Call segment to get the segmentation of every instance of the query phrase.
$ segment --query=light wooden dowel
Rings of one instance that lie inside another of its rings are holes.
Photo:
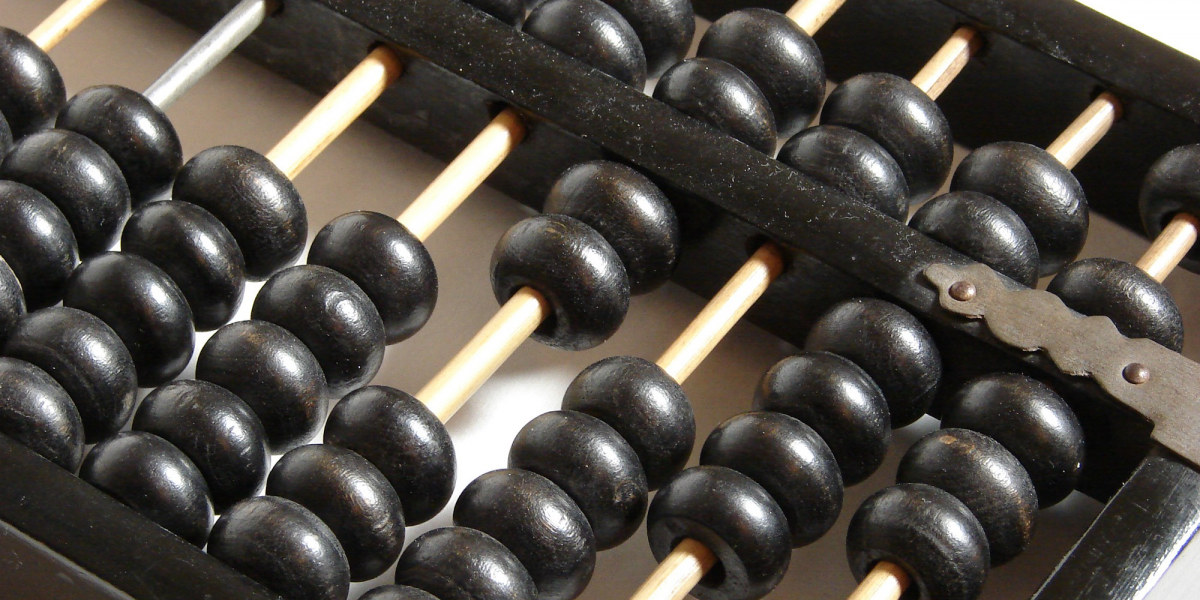
[[[734,325],[763,294],[771,283],[782,271],[784,262],[782,251],[772,242],[768,242],[759,248],[709,302],[688,327],[664,353],[656,363],[678,382],[682,384]]]
[[[795,22],[800,28],[811,36],[817,32],[847,0],[799,0],[786,12],[786,16]]]
[[[551,307],[541,294],[526,286],[513,295],[462,350],[424,387],[414,396],[431,410],[443,423],[448,421],[500,366],[534,331],[550,315]]]
[[[526,128],[522,118],[511,108],[505,108],[491,122],[441,173],[409,206],[397,219],[419,239],[423,241],[479,187],[525,137]]]
[[[1195,216],[1185,213],[1178,213],[1154,241],[1151,246],[1136,265],[1158,282],[1163,282],[1196,243],[1200,222]]]
[[[1046,150],[1069,169],[1074,168],[1078,163],[1103,137],[1121,115],[1121,103],[1112,93],[1104,92],[1098,96]]]
[[[403,66],[399,56],[389,48],[381,46],[373,51],[360,63],[301,120],[267,155],[278,168],[293,179],[323,150],[372,104],[401,74]]]
[[[49,16],[38,25],[28,36],[34,43],[44,51],[48,51],[55,46],[97,9],[105,4],[106,0],[67,0]]]
[[[716,557],[710,550],[698,541],[688,538],[680,542],[670,554],[664,559],[650,576],[634,594],[631,600],[680,600],[686,596],[712,567],[716,562]]]
[[[886,561],[882,561],[873,568],[849,597],[848,600],[898,600],[911,583],[910,578],[906,572],[898,566]]]
[[[980,47],[982,41],[975,28],[964,26],[958,28],[912,80],[913,84],[924,92],[932,99],[937,99],[968,64],[971,57]]]

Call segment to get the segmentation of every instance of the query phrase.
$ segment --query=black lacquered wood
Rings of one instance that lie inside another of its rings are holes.
[[[1036,286],[1040,268],[1038,248],[1032,234],[1018,215],[1004,204],[981,192],[957,191],[938,196],[923,205],[909,221],[909,226],[1031,288]]]
[[[765,154],[774,155],[777,133],[773,114],[768,100],[748,76],[732,65],[723,61],[707,58],[690,58],[674,65],[664,73],[655,86],[653,97],[662,102],[733,137]]]
[[[674,63],[683,59],[691,45],[695,31],[695,17],[691,2],[687,0],[658,0],[654,2],[646,2],[638,0],[605,0],[605,2],[616,9],[632,27],[641,43],[646,57],[648,76],[657,76]]]
[[[525,32],[613,77],[638,89],[644,87],[647,74],[647,60],[637,34],[632,27],[615,8],[599,0],[546,0],[532,10],[523,26]]]
[[[27,362],[0,356],[0,432],[41,455],[69,472],[73,472],[78,468],[83,456],[84,442],[83,426],[78,411],[66,391],[47,373]]]
[[[522,0],[470,0],[468,3],[498,19],[507,25],[517,27],[521,24],[525,16],[525,2]]]
[[[417,588],[407,586],[395,585],[384,585],[372,589],[358,598],[361,600],[440,600],[427,592]]]
[[[4,114],[15,137],[20,138],[51,124],[66,100],[65,87],[58,69],[48,55],[25,35],[7,28],[0,28],[0,91],[0,111]]]
[[[401,556],[396,569],[396,583],[425,590],[441,600],[533,600],[540,596],[529,573],[513,553],[494,538],[480,531],[465,527],[443,527],[427,532],[413,541]]]
[[[1162,156],[1151,166],[1144,179],[1139,197],[1139,210],[1146,233],[1152,238],[1156,238],[1176,214],[1185,213],[1194,216],[1200,215],[1200,144],[1192,144],[1173,149]],[[1181,264],[1193,272],[1200,271],[1200,251],[1193,247]]]
[[[33,310],[50,306],[60,301],[66,282],[79,260],[79,250],[70,224],[60,210],[45,196],[31,187],[11,181],[0,181],[0,221],[5,224],[0,230],[0,254],[21,282],[26,305]]]
[[[907,217],[909,201],[908,186],[900,166],[883,147],[866,135],[848,127],[822,124],[799,132],[783,145],[777,157],[779,161],[816,180],[840,190],[849,196],[901,222]]]
[[[21,284],[17,276],[5,261],[0,253],[0,347],[27,312],[27,308]]]
[[[1183,316],[1167,288],[1133,264],[1109,258],[1100,257],[1080,260],[1065,266],[1047,286],[1047,290],[1059,296],[1067,306],[1083,314],[1109,317],[1120,332],[1129,337],[1150,339],[1177,352],[1182,351],[1184,340]]]

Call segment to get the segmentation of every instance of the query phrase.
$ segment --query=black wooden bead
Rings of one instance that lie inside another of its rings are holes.
[[[957,191],[938,196],[923,205],[913,216],[909,223],[911,227],[1028,287],[1034,287],[1038,281],[1040,263],[1037,246],[1031,233],[1019,216],[1004,204],[982,193],[965,191]]]
[[[58,207],[72,227],[80,253],[85,258],[107,250],[115,243],[131,207],[130,191],[118,166],[100,146],[86,137],[70,131],[53,129],[31,134],[19,141],[5,158],[0,170],[0,177],[23,183],[41,192]]]
[[[306,208],[289,178],[264,156],[251,150],[235,146],[219,146],[202,151],[186,163],[179,172],[173,187],[173,199],[194,203],[209,211],[227,227],[242,251],[248,278],[262,281],[299,257],[306,242],[308,229]]]
[[[114,331],[98,318],[86,312],[64,307],[51,307],[28,314],[14,329],[4,347],[3,355],[29,362],[51,375],[66,391],[80,412],[87,443],[94,443],[111,436],[121,429],[132,413],[137,389],[135,368],[130,354]]]
[[[932,99],[908,80],[898,76],[882,73],[865,73],[846,80],[833,91],[825,102],[821,116],[821,123],[846,126],[868,135],[886,149],[901,167],[907,179],[910,196],[914,201],[928,197],[939,189],[949,174],[953,158],[953,140],[948,122],[938,106]]]
[[[1178,147],[1166,153],[1151,166],[1143,183],[1139,197],[1139,208],[1143,225],[1151,238],[1156,238],[1176,214],[1183,213],[1200,217],[1200,143]],[[1200,272],[1200,246],[1194,246],[1180,264],[1192,272]]]
[[[491,536],[506,546],[523,564],[534,582],[540,600],[570,600],[581,594],[595,569],[596,543],[587,519],[576,504],[563,490],[541,475],[518,469],[507,469],[489,472],[478,477],[463,490],[454,509],[455,525],[477,529]]]
[[[50,125],[66,101],[65,87],[58,69],[46,53],[26,36],[11,29],[0,27],[0,111],[4,114],[15,137],[20,138]]]
[[[143,95],[127,88],[113,85],[103,85],[88,88],[78,93],[66,103],[56,120],[56,127],[82,134],[95,142],[109,154],[120,168],[128,185],[134,204],[142,203],[159,195],[169,187],[182,164],[182,147],[174,127],[164,113]]]
[[[122,251],[141,256],[161,269],[176,283],[186,299],[191,310],[196,330],[205,331],[216,329],[230,320],[240,304],[245,284],[245,264],[240,250],[228,229],[214,216],[205,209],[187,202],[161,201],[143,205],[133,212],[122,233],[121,242]]]
[[[412,542],[402,555],[397,565],[395,579],[396,583],[421,589],[430,593],[440,600],[533,600],[539,596],[532,579],[517,557],[501,543],[485,533],[467,527],[443,527],[425,533]]]
[[[780,12],[763,8],[748,8],[726,14],[711,25],[700,41],[696,56],[726,61],[736,67],[752,79],[771,105],[780,136],[790,136],[808,125],[816,115],[825,97],[826,79],[823,58],[814,40],[792,20]]]
[[[877,299],[859,298],[840,302],[820,317],[809,333],[805,343],[805,350],[826,351],[843,356],[862,368],[882,390],[889,406],[892,428],[898,428],[912,423],[924,414],[934,399],[941,377],[941,357],[931,335],[912,314],[893,304]]]
[[[713,552],[719,562],[689,593],[701,600],[752,600],[762,597],[774,588],[782,578],[790,562],[791,544],[787,520],[783,512],[765,489],[749,477],[725,467],[701,466],[684,470],[658,492],[651,503],[647,519],[647,533],[652,553],[661,562],[684,539],[694,539]]]
[[[683,468],[691,454],[695,437],[695,420],[691,404],[679,384],[657,365],[644,359],[627,356],[618,356],[603,359],[587,367],[571,383],[564,394],[563,409],[587,413],[603,421],[619,433],[628,442],[639,458],[650,490],[658,489]]]
[[[653,97],[696,119],[717,129],[768,155],[774,155],[777,134],[774,117],[768,100],[749,77],[731,64],[710,58],[689,58],[674,65],[663,74],[654,89]]]
[[[563,214],[579,220],[596,230],[606,239],[620,257],[628,275],[631,294],[642,294],[656,289],[668,280],[674,269],[680,252],[681,236],[678,218],[670,202],[659,188],[643,175],[630,167],[610,161],[599,160],[576,164],[560,176],[548,194],[543,207],[545,213]]]
[[[252,310],[252,318],[274,323],[288,330],[307,345],[323,369],[330,396],[341,396],[369,382],[381,367],[385,348],[384,325],[369,297],[350,279],[331,269],[314,265],[297,265],[278,272],[265,283],[255,298]]]
[[[695,17],[691,1],[685,0],[657,0],[653,2],[638,0],[603,0],[609,5],[616,9],[632,27],[643,48],[646,58],[648,75],[657,76],[671,65],[683,59],[690,47],[695,33]]]
[[[468,3],[498,19],[510,26],[516,27],[520,25],[524,19],[525,15],[525,8],[523,0],[468,0]]]
[[[645,86],[647,74],[647,59],[636,31],[616,9],[600,0],[547,0],[532,10],[523,26],[526,33],[614,78],[640,90]]]
[[[80,478],[129,506],[147,518],[198,547],[205,546],[213,516],[213,508],[206,483],[200,471],[180,450],[158,436],[146,432],[128,431],[95,445],[85,458],[80,468]]]
[[[806,351],[778,362],[763,375],[755,391],[753,409],[779,412],[795,418],[812,428],[828,445],[840,468],[842,481],[847,485],[859,483],[875,472],[883,461],[891,441],[890,417],[884,394],[866,372],[849,360],[835,354]]]
[[[194,348],[194,335],[191,312],[186,299],[170,277],[151,262],[139,256],[122,252],[106,252],[86,260],[77,267],[68,281],[64,294],[63,305],[97,315],[117,333],[133,358],[140,387],[154,387],[177,377],[190,361]]]
[[[0,230],[0,253],[20,281],[27,306],[31,311],[53,305],[61,300],[66,282],[79,260],[79,250],[70,224],[60,210],[44,195],[28,186],[10,181],[0,181],[0,222],[5,224]]]
[[[413,587],[397,585],[384,585],[372,589],[358,598],[361,600],[440,600],[425,591]]]
[[[900,166],[884,148],[866,135],[852,129],[835,125],[820,125],[805,129],[787,141],[780,150],[778,160],[820,182],[836,188],[854,199],[898,220],[904,220],[908,215],[909,198],[908,186]]]
[[[81,418],[69,395],[52,377],[32,364],[11,358],[0,357],[0,433],[6,435],[68,471],[73,472],[78,468],[83,455],[84,436]]]
[[[787,518],[792,547],[800,547],[816,541],[832,527],[842,508],[844,488],[837,462],[832,452],[817,432],[798,420],[784,414],[761,411],[737,415],[719,424],[708,437],[701,451],[700,464],[725,467],[739,472],[751,478],[768,492]]]
[[[288,600],[345,600],[349,591],[350,577],[346,557],[333,533],[320,519],[298,504],[278,497],[260,496],[239,502],[220,518],[212,530],[207,551],[211,555]]]
[[[648,490],[644,474],[636,454],[620,434],[599,419],[577,411],[555,411],[540,415],[523,427],[514,440],[509,455],[509,467],[533,472],[545,477],[564,490],[579,507],[587,518],[593,532],[598,550],[610,549],[626,540],[636,532],[644,517],[648,501]]]
[[[980,523],[989,541],[991,564],[995,566],[1005,564],[1021,553],[1032,538],[1038,504],[1036,491],[1028,474],[1017,459],[1000,444],[986,435],[969,429],[941,429],[926,435],[909,449],[901,461],[897,475],[897,483],[922,483],[934,486],[949,492],[965,504]]]
[[[1135,265],[1114,259],[1101,257],[1085,259],[1069,264],[1060,271],[1047,287],[1047,291],[1058,295],[1068,307],[1085,315],[1104,316],[1110,318],[1123,335],[1133,338],[1146,338],[1177,352],[1182,351],[1184,340],[1184,322],[1179,309],[1166,287]]]
[[[411,526],[423,523],[437,514],[449,501],[454,490],[456,478],[456,457],[452,441],[442,422],[423,404],[407,393],[386,386],[366,386],[344,397],[331,412],[324,431],[325,443],[349,449],[370,461],[388,480],[398,493],[404,508],[405,521]]]
[[[379,213],[359,211],[337,217],[318,232],[309,250],[308,262],[335,270],[355,282],[372,301],[384,323],[387,344],[394,344],[410,337],[422,328],[431,316],[437,301],[438,282],[434,263],[425,246],[396,219]]]
[[[277,462],[267,480],[266,493],[296,502],[308,509],[330,527],[345,552],[353,581],[365,581],[381,575],[400,555],[403,546],[405,522],[400,499],[388,481],[370,462],[350,450],[323,444],[313,444],[292,449]]]
[[[1087,200],[1082,187],[1068,168],[1041,148],[1018,142],[997,142],[975,149],[957,166],[950,189],[984,193],[1007,205],[1017,213],[1029,229],[1038,245],[1041,276],[1052,274],[1079,255],[1087,236],[1089,219]]]
[[[196,365],[196,378],[224,387],[246,402],[260,419],[266,431],[269,449],[275,453],[284,452],[307,441],[318,429],[327,411],[325,379],[319,363],[302,341],[281,327],[264,321],[249,320],[231,323],[217,330],[200,351]]]
[[[0,348],[26,314],[27,310],[21,283],[0,252]]]
[[[989,567],[988,543],[982,528],[966,506],[950,494],[933,486],[918,484],[903,484],[880,490],[866,500],[852,518],[847,534],[847,556],[855,578],[861,581],[879,561],[887,561],[903,568],[913,581],[916,593],[911,596],[931,600],[975,600],[980,595]]]
[[[270,456],[266,444],[266,433],[260,420],[246,403],[224,388],[201,380],[178,380],[157,388],[144,398],[134,416],[132,429],[154,434],[168,441],[187,455],[205,477],[217,512],[223,512],[233,504],[257,493],[267,476]]]
[[[527,286],[541,293],[550,305],[552,313],[532,335],[538,341],[559,349],[582,350],[598,346],[614,334],[624,319],[629,303],[629,282],[620,258],[602,235],[578,220],[562,215],[539,215],[518,222],[502,236],[491,257],[491,279],[493,292],[500,304],[506,302],[520,289]]]
[[[1031,378],[1016,373],[995,373],[973,379],[955,393],[944,411],[941,422],[943,427],[975,430],[994,439],[1017,458],[1028,473],[1037,492],[1039,508],[1046,508],[1061,501],[1073,490],[1080,477],[1086,452],[1083,430],[1071,408],[1049,387]]]

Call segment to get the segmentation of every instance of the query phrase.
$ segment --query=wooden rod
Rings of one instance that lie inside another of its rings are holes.
[[[686,597],[695,586],[716,563],[716,556],[701,543],[688,537],[679,543],[632,596],[632,600],[680,600]]]
[[[1200,224],[1196,216],[1185,213],[1178,213],[1154,241],[1151,246],[1137,263],[1137,267],[1144,271],[1158,282],[1162,283],[1196,243]]]
[[[982,43],[982,39],[973,27],[963,26],[958,28],[912,80],[913,84],[924,92],[932,99],[936,100],[967,65],[972,55],[978,50]]]
[[[847,600],[899,600],[911,583],[911,579],[903,569],[893,563],[882,561],[875,565],[850,596]]]
[[[771,282],[783,271],[784,261],[781,249],[772,242],[767,242],[760,247],[708,303],[687,328],[664,353],[656,363],[678,382],[682,384],[734,325],[763,294]]]
[[[360,63],[301,120],[266,156],[292,180],[323,150],[372,104],[390,84],[399,77],[403,69],[403,65],[398,55],[391,49],[381,46],[374,50]]]
[[[526,134],[526,128],[523,120],[517,112],[510,107],[501,112],[476,137],[409,206],[397,219],[418,238],[423,241],[478,188],[524,138]]]
[[[550,315],[551,307],[540,293],[528,287],[524,287],[511,297],[462,350],[424,387],[414,396],[431,410],[443,423],[448,421],[499,367],[534,331]]]
[[[1100,94],[1046,150],[1069,169],[1074,168],[1079,162],[1111,128],[1121,115],[1122,105],[1116,96],[1108,92]]]
[[[792,20],[804,31],[810,35],[814,35],[836,12],[847,0],[799,0],[784,14]]]
[[[54,47],[98,8],[105,4],[106,0],[67,0],[62,4],[49,16],[38,25],[28,36],[41,50],[48,51]]]

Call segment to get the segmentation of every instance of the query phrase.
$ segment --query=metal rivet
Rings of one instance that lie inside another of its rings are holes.
[[[1148,368],[1142,364],[1134,362],[1127,365],[1123,370],[1123,376],[1129,383],[1137,385],[1145,383],[1150,379],[1150,372]]]
[[[965,302],[971,301],[975,298],[977,291],[975,286],[970,281],[957,281],[949,287],[949,295],[954,299],[958,301]]]

